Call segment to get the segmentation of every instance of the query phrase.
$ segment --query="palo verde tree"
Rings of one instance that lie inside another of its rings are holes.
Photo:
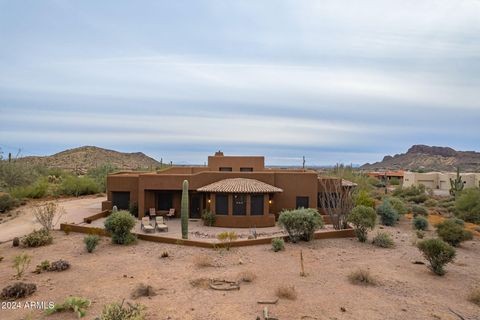
[[[181,206],[181,218],[182,238],[184,239],[188,239],[188,227],[189,205],[189,196],[188,191],[189,185],[188,180],[184,180],[183,183],[182,191]]]

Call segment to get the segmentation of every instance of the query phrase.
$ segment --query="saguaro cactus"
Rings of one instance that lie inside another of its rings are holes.
[[[188,239],[188,229],[189,207],[189,197],[188,192],[189,184],[187,180],[184,180],[183,183],[182,193],[181,206],[181,216],[182,238],[184,239]]]
[[[450,177],[450,185],[451,183],[450,193],[451,195],[456,196],[458,192],[462,191],[464,187],[464,182],[463,184],[462,178],[460,174],[460,167],[457,167],[457,175],[455,179],[451,179]]]

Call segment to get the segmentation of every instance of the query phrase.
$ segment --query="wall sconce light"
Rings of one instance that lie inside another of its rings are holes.
[[[208,199],[208,203],[211,203],[211,199]]]
[[[269,202],[270,206],[272,204],[272,200],[269,200],[268,204]]]

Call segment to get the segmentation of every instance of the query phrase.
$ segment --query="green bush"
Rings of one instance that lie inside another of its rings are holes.
[[[21,242],[23,246],[28,247],[38,247],[50,244],[53,242],[53,238],[49,232],[48,230],[42,229],[43,230],[34,231],[29,234],[22,239]]]
[[[365,242],[367,239],[368,229],[372,230],[375,226],[377,217],[374,209],[366,206],[361,205],[355,207],[351,212],[347,218],[348,222],[352,223],[354,227],[356,236],[360,242]]]
[[[375,206],[375,200],[369,196],[368,192],[365,190],[361,190],[355,197],[354,202],[355,200],[355,206],[362,206],[374,208]]]
[[[18,199],[29,198],[35,199],[42,198],[48,195],[49,190],[49,186],[48,181],[44,178],[39,178],[36,182],[30,185],[25,186],[21,186],[11,189],[11,195]]]
[[[414,205],[411,208],[412,213],[415,218],[418,215],[424,216],[428,216],[428,212],[426,208],[422,206]]]
[[[109,215],[104,224],[107,231],[111,233],[113,243],[118,244],[127,245],[137,241],[133,234],[130,232],[136,224],[136,220],[128,211],[122,210],[113,213]]]
[[[373,238],[372,243],[373,244],[378,247],[387,248],[391,248],[394,246],[394,242],[392,238],[389,233],[383,232],[378,232],[376,236]]]
[[[434,200],[436,199],[429,199],[424,202],[424,205],[429,208],[436,207],[438,205],[438,201]]]
[[[465,221],[463,219],[457,218],[451,218],[452,221],[459,225],[463,227],[465,226]]]
[[[374,177],[369,177],[367,178],[368,184],[369,184],[373,186],[378,188],[382,188],[385,187],[385,183],[379,179]]]
[[[0,194],[0,213],[3,213],[8,211],[14,208],[18,205],[18,201],[9,194],[7,193],[2,193],[4,194]]]
[[[390,201],[390,202],[392,206],[397,212],[399,215],[403,215],[407,213],[408,211],[408,209],[404,201],[399,198],[395,197],[391,197],[387,199]]]
[[[424,203],[426,200],[427,202],[428,196],[425,194],[421,194],[419,195],[406,197],[407,201],[417,203],[417,204]]]
[[[85,236],[84,241],[87,250],[90,254],[95,249],[98,244],[100,239],[99,236],[95,235],[87,235],[89,236]]]
[[[447,243],[439,239],[429,239],[421,241],[417,244],[419,249],[422,253],[424,257],[428,260],[430,264],[429,268],[436,274],[441,276],[445,274],[443,267],[448,263],[453,261],[455,257],[456,253],[454,248]]]
[[[412,197],[417,196],[426,194],[425,193],[425,186],[420,184],[417,188],[417,186],[412,186],[404,188],[398,188],[393,192],[393,196],[404,198]]]
[[[281,238],[273,238],[271,242],[272,246],[272,250],[275,252],[277,252],[285,249],[284,240]]]
[[[136,202],[131,202],[129,205],[129,210],[130,214],[136,217],[138,217],[138,203]]]
[[[413,219],[413,223],[412,224],[414,229],[417,230],[423,230],[423,231],[427,230],[429,224],[427,219],[425,217],[421,216],[418,216]]]
[[[102,320],[144,320],[145,318],[144,311],[144,307],[138,304],[131,304],[127,302],[127,306],[124,306],[124,302],[120,303],[112,303],[104,306],[102,313],[99,319]]]
[[[35,182],[39,175],[37,168],[33,166],[28,164],[15,161],[10,162],[6,161],[0,161],[0,186],[4,187],[7,189],[9,189],[21,186],[25,186],[31,184]]]
[[[466,189],[462,191],[458,197],[455,202],[456,215],[460,218],[468,222],[477,223],[475,224],[480,224],[480,189],[476,188],[469,188],[471,189]]]
[[[46,315],[50,315],[59,312],[70,311],[74,312],[78,318],[84,317],[86,314],[86,309],[91,305],[91,301],[85,298],[81,297],[73,297],[73,296],[65,299],[62,304],[56,304],[51,308],[45,310]]]
[[[399,218],[398,213],[393,207],[388,199],[385,199],[381,205],[376,210],[378,215],[380,215],[380,219],[382,224],[388,226],[394,226]]]
[[[308,208],[299,208],[301,209],[287,210],[283,210],[280,214],[278,221],[279,223],[287,232],[291,241],[295,243],[300,240],[306,241],[310,241],[313,237],[315,230],[323,227],[324,225],[323,219],[316,209]]]
[[[59,186],[57,191],[59,195],[65,195],[78,197],[78,196],[98,193],[100,191],[98,186],[96,182],[92,178],[88,177],[80,177],[74,176],[68,175],[70,176],[65,177]]]
[[[463,226],[457,223],[453,219],[448,219],[436,225],[437,229],[437,233],[440,238],[446,242],[453,246],[458,246],[462,242],[467,240],[471,240],[473,238],[473,234],[469,231],[465,230]]]
[[[205,210],[202,215],[202,219],[205,226],[214,226],[216,221],[216,216],[213,212]]]

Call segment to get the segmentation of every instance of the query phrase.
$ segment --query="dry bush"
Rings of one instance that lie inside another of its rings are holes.
[[[32,294],[36,291],[37,288],[35,284],[31,283],[18,282],[14,284],[3,288],[3,289],[0,295],[0,300],[15,300],[21,298],[26,297]]]
[[[214,265],[213,260],[210,256],[206,255],[199,255],[194,257],[194,263],[196,267],[202,268],[209,267],[213,267]]]
[[[277,297],[291,300],[296,300],[297,298],[297,293],[294,286],[286,286],[285,285],[278,287],[276,290],[276,295]]]
[[[468,298],[469,301],[479,306],[480,306],[480,288],[479,288],[472,290],[469,295]]]
[[[257,277],[255,273],[251,271],[243,271],[238,274],[238,280],[244,282],[253,282],[256,278]]]
[[[371,276],[370,272],[367,270],[363,269],[359,269],[349,274],[348,278],[352,284],[363,285],[375,285],[378,283],[377,282],[373,276]]]
[[[52,230],[59,221],[61,217],[66,213],[63,207],[59,207],[56,203],[50,202],[45,205],[46,206],[35,208],[34,213],[37,222],[41,224],[44,229],[48,231]],[[54,221],[56,215],[57,217],[56,221]]]
[[[198,287],[203,288],[208,288],[209,286],[210,280],[207,278],[198,278],[190,281],[190,283],[193,287],[198,288]]]
[[[58,272],[66,270],[70,268],[70,264],[68,261],[60,259],[60,260],[52,262],[48,268],[47,270],[50,271],[56,271]]]
[[[152,286],[141,283],[137,285],[137,286],[131,294],[131,298],[134,299],[136,299],[140,297],[149,297],[154,296],[157,294],[156,293]]]

